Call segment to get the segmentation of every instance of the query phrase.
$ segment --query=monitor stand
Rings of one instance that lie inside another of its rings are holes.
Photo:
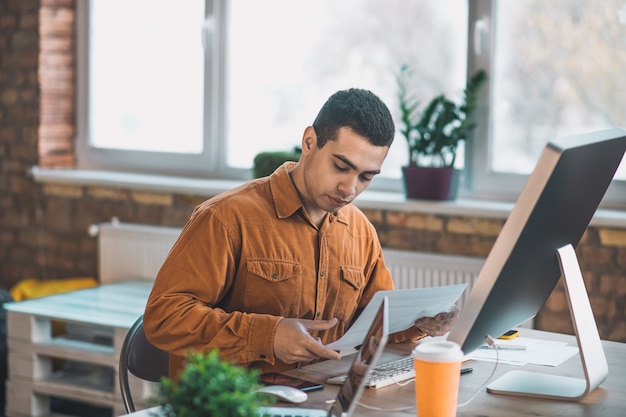
[[[580,400],[606,380],[608,373],[608,367],[579,265],[573,246],[570,244],[557,250],[558,257],[576,337],[585,379],[524,371],[510,371],[492,383],[488,385],[487,391],[494,394],[501,394],[575,401]]]

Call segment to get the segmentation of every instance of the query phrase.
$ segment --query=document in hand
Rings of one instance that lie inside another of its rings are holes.
[[[466,288],[466,284],[445,286],[422,288],[390,290],[380,291],[375,294],[356,321],[341,338],[326,345],[329,348],[340,351],[342,355],[353,353],[362,341],[374,318],[383,298],[388,296],[389,316],[389,334],[408,329],[418,318],[433,316],[441,312],[449,310],[456,302]]]

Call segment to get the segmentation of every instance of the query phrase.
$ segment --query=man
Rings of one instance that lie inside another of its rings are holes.
[[[306,127],[302,139],[302,154],[298,163],[286,163],[268,177],[258,179],[208,200],[197,207],[158,273],[145,310],[144,323],[146,335],[151,342],[170,353],[170,377],[182,370],[188,350],[203,351],[218,348],[222,358],[266,372],[280,372],[314,360],[339,358],[339,354],[323,345],[342,336],[376,291],[392,289],[393,285],[375,229],[359,209],[351,203],[370,183],[379,172],[393,139],[395,127],[389,110],[379,98],[367,90],[351,89],[335,93],[324,104],[312,126]],[[439,335],[447,332],[458,311],[454,310],[417,321],[416,326],[392,337],[393,341],[416,340],[426,335]]]

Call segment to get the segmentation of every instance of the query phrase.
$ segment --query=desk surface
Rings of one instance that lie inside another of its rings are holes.
[[[608,379],[582,400],[576,402],[540,399],[490,394],[483,387],[471,403],[459,409],[457,416],[509,417],[530,415],[538,417],[559,416],[577,417],[612,416],[624,416],[626,412],[626,343],[602,341],[609,368]],[[354,414],[358,416],[395,417],[416,416],[414,384],[410,383],[404,387],[392,386],[376,390],[366,389],[360,403],[385,409],[384,413],[359,406]],[[459,403],[465,402],[484,384],[493,370],[494,363],[474,361],[470,364],[474,371],[461,377]],[[575,356],[556,368],[531,365],[522,367],[499,364],[492,381],[508,371],[522,369],[530,371],[577,377],[583,377],[579,355]],[[293,374],[322,383],[329,377],[349,368],[350,358],[344,358],[340,361],[327,361],[289,372]],[[309,393],[309,399],[304,406],[326,408],[325,400],[335,398],[338,387],[327,385],[323,390]],[[521,335],[533,338],[566,341],[572,345],[577,345],[574,336],[564,335],[527,329],[520,329]],[[411,347],[403,346],[391,346],[390,354],[405,352]],[[151,414],[145,410],[131,414],[134,417],[146,417]]]
[[[129,281],[109,284],[52,295],[40,298],[16,302],[4,303],[5,308],[10,311],[55,319],[72,321],[113,327],[130,328],[137,319],[144,311],[147,300],[152,287],[152,281]]]

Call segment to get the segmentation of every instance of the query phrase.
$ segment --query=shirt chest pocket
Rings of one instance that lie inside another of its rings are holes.
[[[300,264],[280,260],[258,259],[249,259],[246,266],[247,270],[247,275],[244,299],[246,311],[250,312],[282,316],[295,317],[299,314],[301,301],[302,281]]]
[[[365,277],[361,269],[349,267],[350,266],[342,266],[340,270],[341,278],[340,286],[337,301],[337,305],[335,313],[338,319],[348,322],[352,317],[356,311],[357,306],[365,284]]]

